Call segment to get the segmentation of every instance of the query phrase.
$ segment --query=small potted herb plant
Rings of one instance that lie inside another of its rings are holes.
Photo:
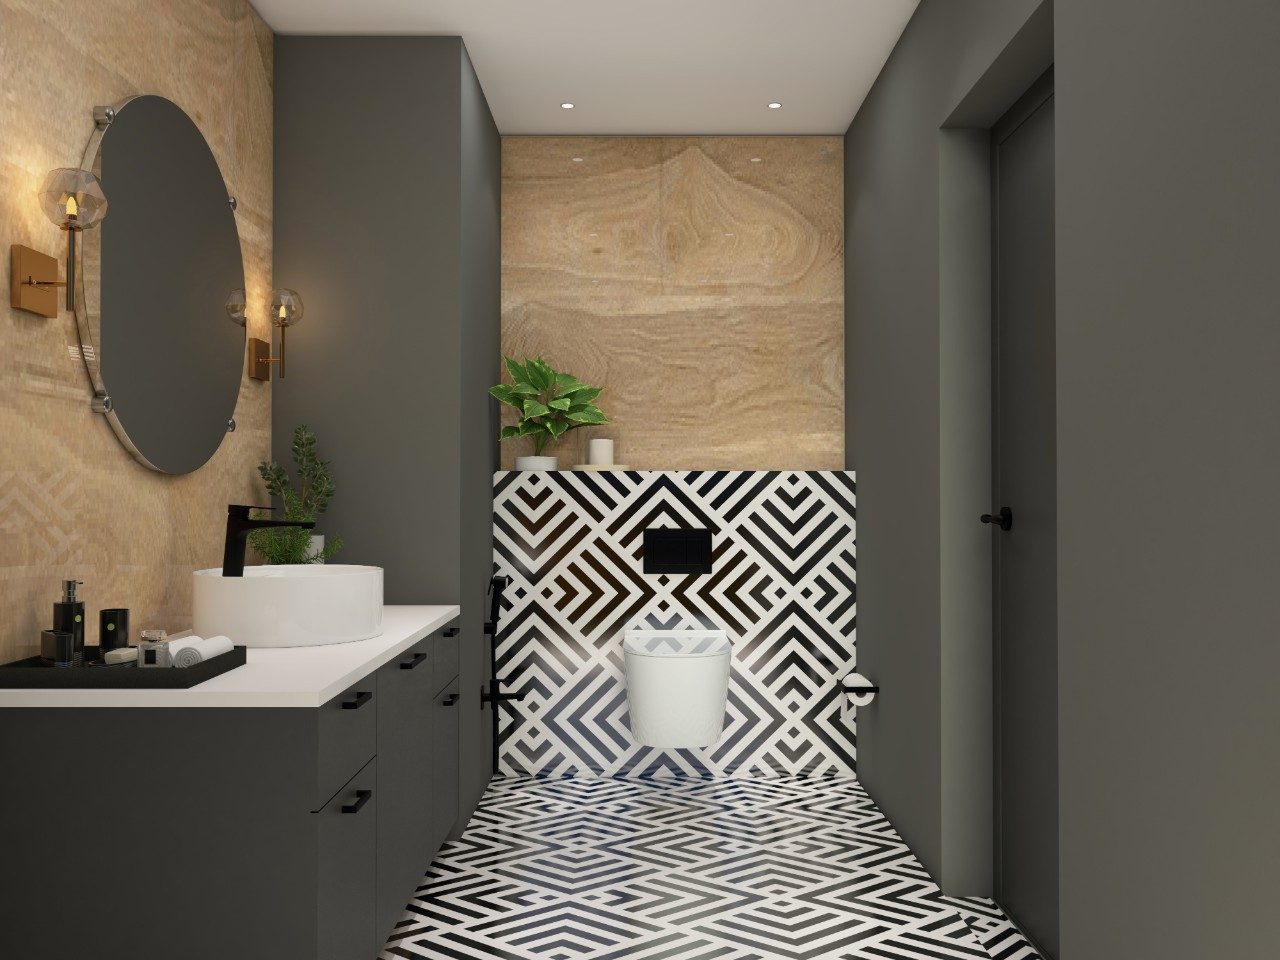
[[[295,428],[292,440],[292,454],[300,487],[295,489],[285,468],[274,462],[262,461],[258,471],[271,495],[279,498],[283,506],[283,520],[315,521],[325,511],[334,494],[334,485],[328,471],[329,461],[320,460],[317,452],[315,435],[308,426],[302,425]],[[269,565],[323,563],[330,559],[342,546],[342,538],[319,536],[304,528],[276,528],[251,531],[249,537],[252,545]]]
[[[555,371],[543,358],[527,359],[522,363],[504,356],[506,368],[512,379],[512,383],[502,383],[490,388],[490,394],[502,403],[515,408],[519,416],[517,424],[503,427],[499,436],[500,441],[528,437],[532,439],[533,456],[517,457],[516,465],[517,470],[555,470],[557,466],[556,456],[542,456],[548,444],[558,440],[570,431],[585,426],[604,424],[610,422],[594,402],[604,389],[584,384],[572,375]]]

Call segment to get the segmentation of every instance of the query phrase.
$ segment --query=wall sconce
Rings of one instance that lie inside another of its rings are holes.
[[[58,281],[56,259],[26,246],[11,245],[11,306],[53,319],[59,314],[54,287],[66,287],[65,306],[68,311],[75,311],[76,258],[77,234],[98,224],[106,215],[108,204],[101,182],[91,171],[78,168],[60,168],[49,172],[38,194],[41,206],[47,217],[67,234],[66,281]]]
[[[279,328],[280,353],[277,357],[271,357],[271,343],[254,337],[249,339],[249,374],[252,379],[271,380],[270,364],[278,363],[279,379],[285,378],[286,329],[300,321],[303,315],[303,303],[299,294],[291,289],[279,288],[273,294],[270,316],[272,325]],[[230,314],[233,305],[229,299],[227,307]],[[243,317],[243,301],[239,309]],[[243,299],[244,292],[238,291]]]

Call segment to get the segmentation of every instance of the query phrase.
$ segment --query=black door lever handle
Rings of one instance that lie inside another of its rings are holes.
[[[982,514],[980,518],[981,522],[985,524],[994,524],[1000,527],[1004,531],[1010,530],[1012,523],[1012,513],[1009,507],[1001,507],[997,515],[987,514]]]

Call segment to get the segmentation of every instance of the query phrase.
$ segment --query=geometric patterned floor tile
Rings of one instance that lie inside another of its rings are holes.
[[[462,838],[444,847],[384,948],[382,960],[884,960],[1039,960],[994,902],[946,898],[853,777],[634,780],[518,778],[494,779]]]

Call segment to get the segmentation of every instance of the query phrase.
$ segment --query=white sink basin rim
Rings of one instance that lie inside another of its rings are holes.
[[[336,564],[307,564],[303,565],[267,565],[246,567],[243,577],[223,577],[220,568],[200,570],[193,573],[193,631],[200,636],[226,635],[234,644],[252,647],[285,647],[327,645],[368,639],[380,635],[383,606],[383,571],[380,567]]]

